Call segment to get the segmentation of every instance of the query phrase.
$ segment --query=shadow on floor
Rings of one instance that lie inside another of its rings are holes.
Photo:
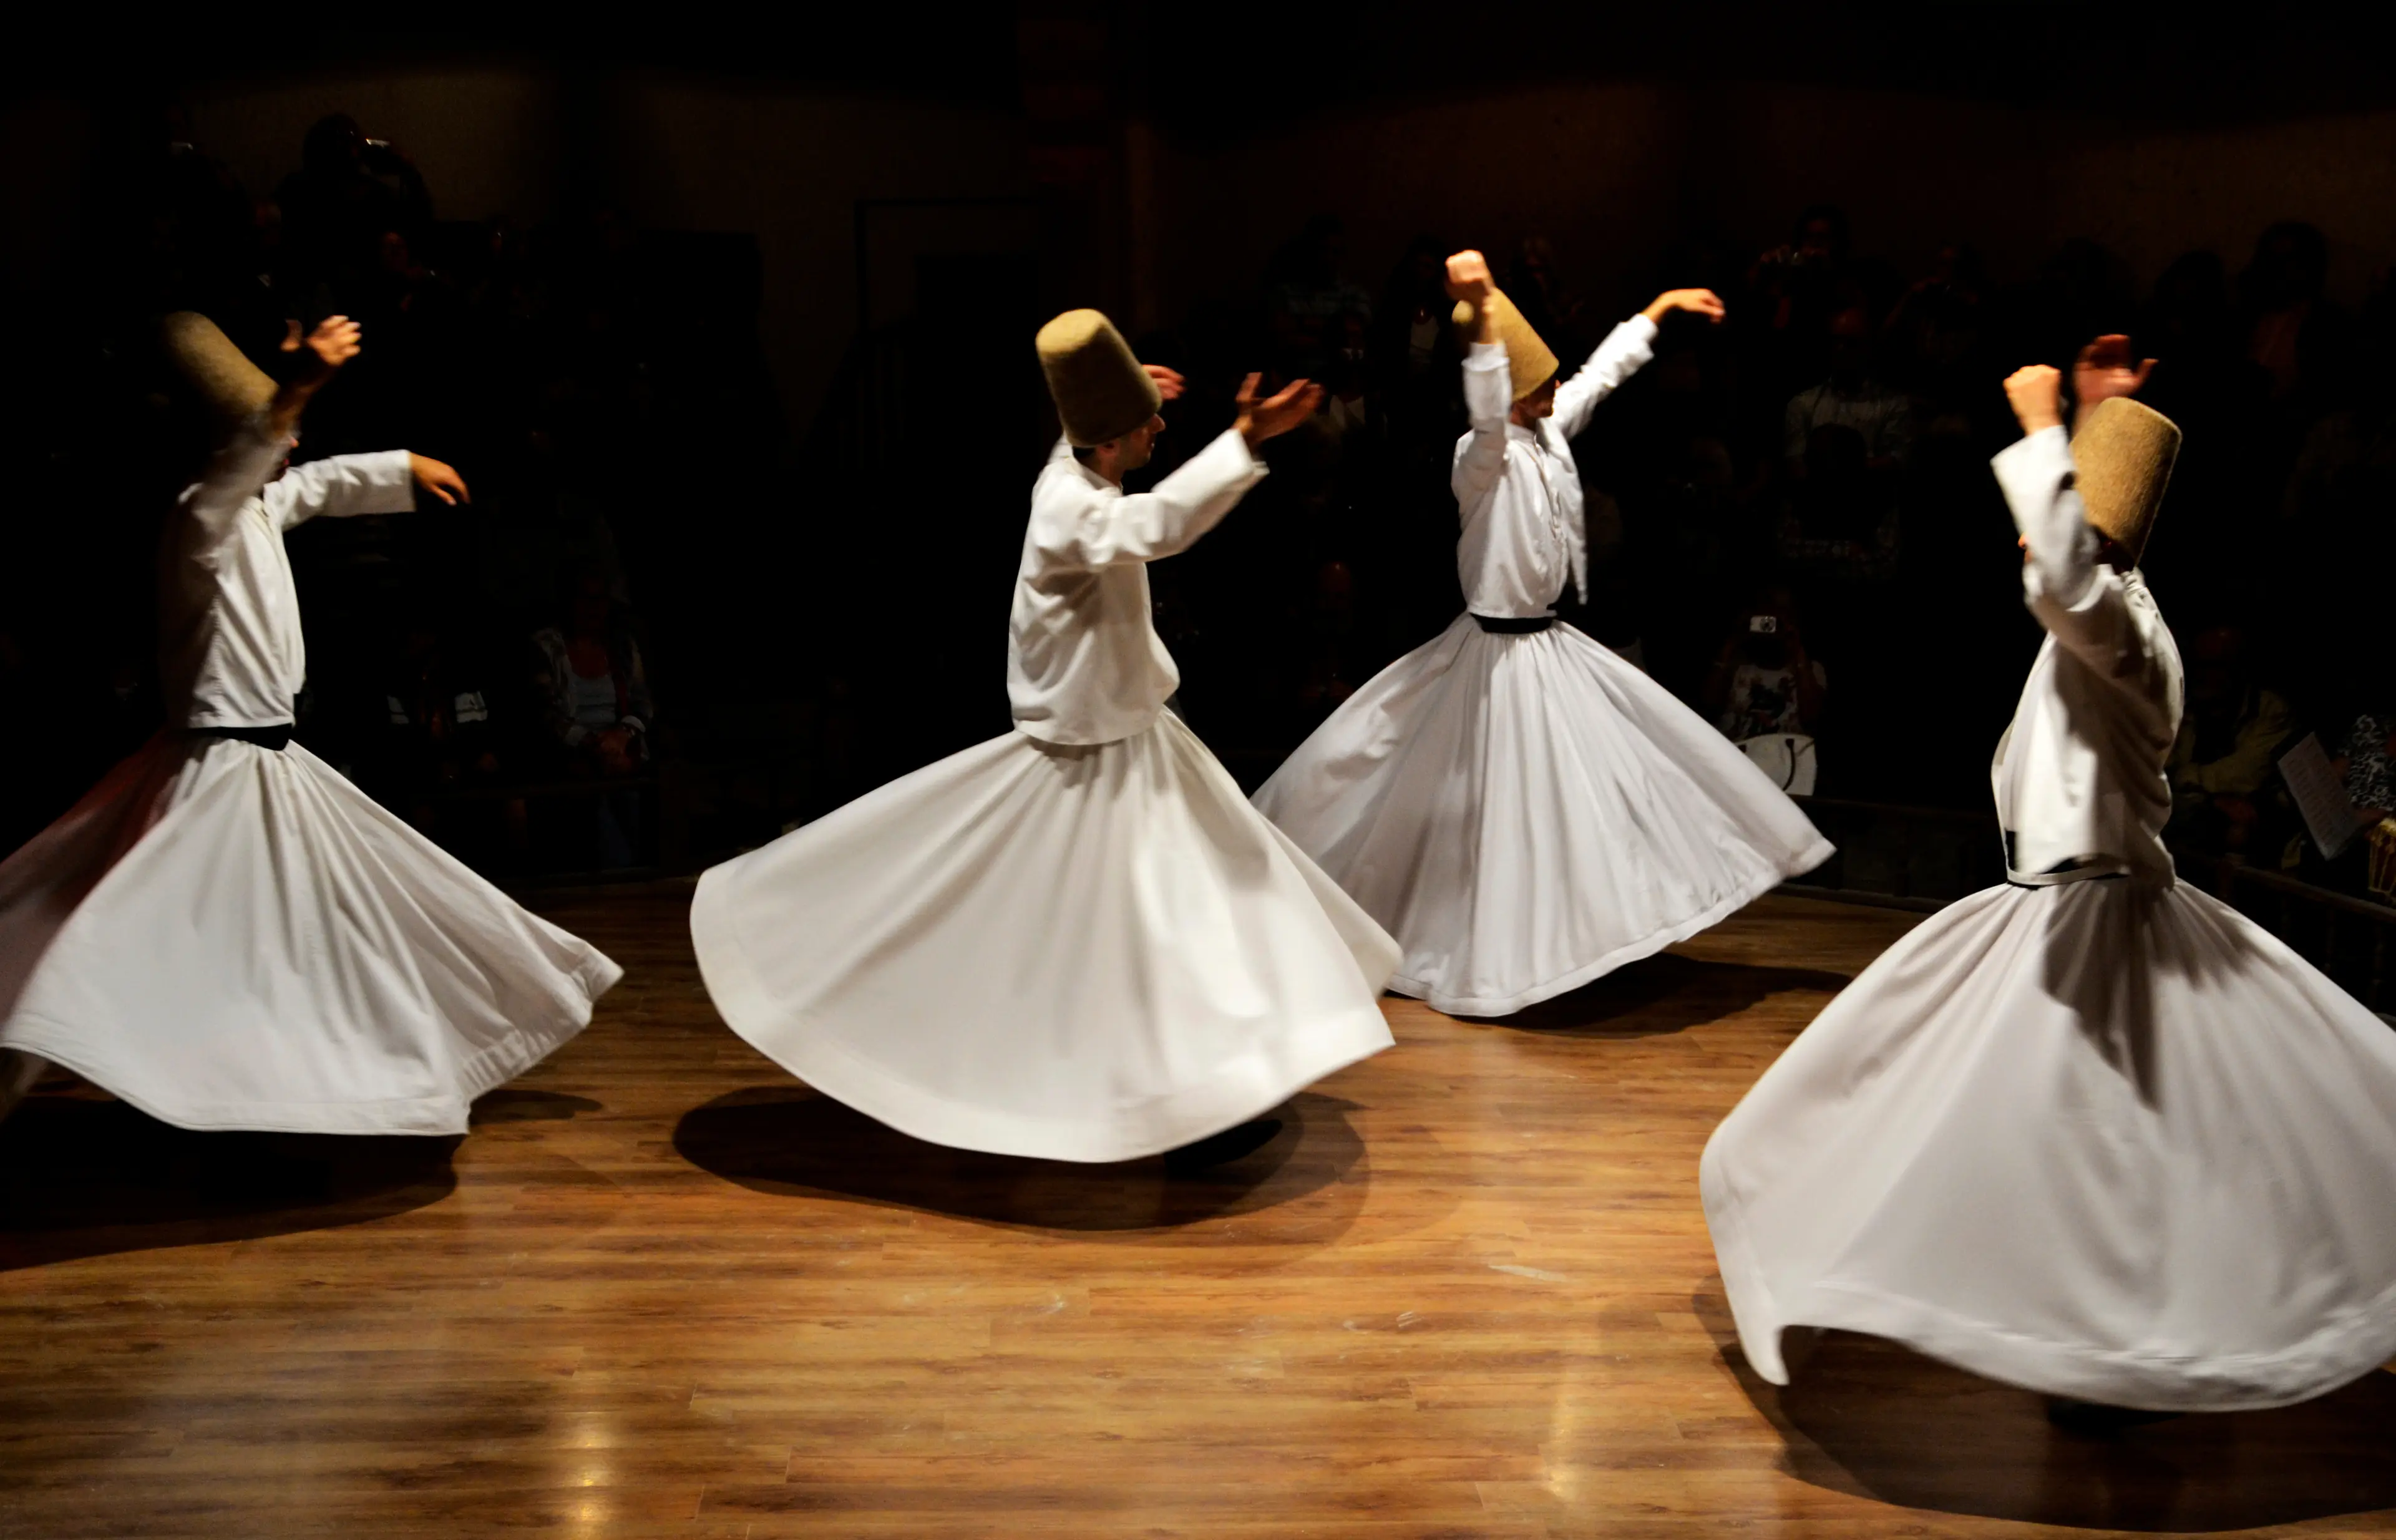
[[[450,1161],[459,1138],[193,1132],[172,1127],[115,1100],[39,1094],[25,1100],[0,1128],[0,1271],[122,1252],[260,1238],[365,1222],[422,1207],[448,1196],[456,1185]]]
[[[1879,1338],[1830,1332],[1781,1388],[1757,1379],[1734,1343],[1724,1354],[1747,1392],[1787,1438],[1786,1469],[1811,1484],[1902,1506],[1950,1514],[2113,1531],[2203,1533],[2286,1525],[2396,1507],[2396,1374],[2376,1371],[2346,1387],[2302,1405],[2266,1412],[2191,1415],[2097,1437],[2062,1432],[2047,1423],[2043,1397],[1978,1378]]]
[[[1239,1227],[1238,1243],[1319,1243],[1343,1230],[1363,1201],[1362,1143],[1346,1118],[1353,1104],[1314,1093],[1302,1094],[1273,1111],[1285,1125],[1271,1142],[1237,1161],[1191,1176],[1168,1177],[1160,1158],[1099,1165],[1041,1161],[955,1149],[914,1139],[803,1087],[772,1087],[733,1093],[686,1114],[674,1132],[675,1149],[693,1164],[755,1191],[785,1195],[819,1194],[1012,1226],[1088,1232],[1154,1230],[1219,1216],[1258,1215],[1261,1222]]]
[[[1806,989],[1833,994],[1850,982],[1848,976],[1825,971],[1704,961],[1661,952],[1626,965],[1572,991],[1536,1003],[1511,1016],[1492,1019],[1510,1027],[1597,1037],[1624,1038],[1669,1034],[1738,1014],[1777,992]]]
[[[579,1113],[602,1110],[602,1103],[589,1098],[558,1093],[503,1086],[485,1094],[471,1106],[470,1125],[477,1128],[495,1123],[534,1122],[565,1122],[573,1120]]]

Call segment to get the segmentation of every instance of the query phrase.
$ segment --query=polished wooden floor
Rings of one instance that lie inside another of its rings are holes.
[[[2396,1531],[2396,1375],[2283,1413],[2180,1420],[2099,1440],[2051,1432],[2035,1401],[1862,1338],[1830,1338],[1789,1392],[1758,1383],[1737,1355],[1696,1196],[1696,1160],[1709,1130],[1764,1066],[1909,916],[1773,897],[1695,942],[1504,1024],[1458,1022],[1391,999],[1398,1047],[1298,1096],[1274,1143],[1207,1182],[1167,1182],[1156,1162],[1094,1169],[970,1156],[914,1144],[808,1093],[722,1029],[699,985],[683,928],[684,891],[577,899],[554,910],[630,968],[592,1030],[523,1082],[487,1097],[464,1141],[350,1141],[179,1134],[90,1096],[41,1095],[0,1131],[0,1536],[1175,1536],[1417,1540],[1447,1537],[1946,1536],[2247,1531],[2315,1536]]]

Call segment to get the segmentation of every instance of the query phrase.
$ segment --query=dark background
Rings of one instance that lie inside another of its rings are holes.
[[[1274,476],[1218,533],[1153,574],[1191,722],[1251,785],[1351,685],[1454,617],[1451,376],[1409,377],[1400,312],[1409,245],[1483,246],[1504,272],[1535,236],[1551,248],[1558,352],[1583,348],[1667,285],[1712,284],[1735,312],[1724,333],[1668,336],[1659,364],[1603,410],[1579,456],[1600,513],[1595,604],[1576,617],[1687,697],[1762,584],[1790,583],[1831,681],[1825,792],[1972,809],[2037,633],[2020,613],[2011,530],[1984,463],[2012,434],[1996,381],[2021,362],[2063,362],[2096,329],[2127,329],[2163,362],[2151,393],[2191,435],[2149,572],[2182,639],[2223,621],[2246,630],[2261,671],[2323,736],[2388,697],[2386,274],[2396,259],[2396,90],[2384,20],[2280,9],[1897,7],[1375,7],[1330,12],[1034,4],[797,12],[774,24],[683,10],[643,28],[259,17],[246,37],[195,21],[19,51],[0,113],[0,273],[8,318],[0,667],[15,733],[0,781],[0,847],[14,846],[149,731],[150,546],[187,458],[148,341],[164,310],[203,308],[254,347],[284,314],[365,313],[367,356],[313,413],[304,454],[403,445],[454,461],[478,491],[475,509],[313,527],[294,538],[313,659],[303,737],[372,786],[391,751],[379,698],[398,637],[436,623],[528,743],[523,645],[579,573],[603,577],[646,655],[662,752],[645,787],[644,865],[688,866],[772,833],[1005,725],[1004,621],[1029,484],[1052,432],[1028,339],[1056,309],[1095,303],[1192,381],[1165,463],[1221,426],[1239,373],[1321,370],[1331,341],[1291,317],[1292,294],[1364,295],[1365,431],[1278,443]],[[1869,572],[1790,555],[1779,411],[1819,375],[1830,312],[1869,312],[1880,374],[1914,402],[1916,449],[1879,493],[1898,539]],[[312,124],[336,112],[407,153],[429,196],[389,269],[326,277],[294,258],[279,199]],[[2255,327],[2287,309],[2258,277],[2257,239],[2289,219],[2317,228],[2324,259],[2296,373],[2258,374]],[[1850,232],[1836,290],[1783,312],[1757,262],[1817,204],[1840,209]],[[2308,498],[2300,467],[2327,425],[2348,450],[2333,497]],[[477,847],[497,867],[575,868],[571,838],[530,855]]]

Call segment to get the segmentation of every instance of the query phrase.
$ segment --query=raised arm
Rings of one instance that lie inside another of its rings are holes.
[[[1513,404],[1512,383],[1508,355],[1498,340],[1491,298],[1496,289],[1484,258],[1478,250],[1466,250],[1447,258],[1445,286],[1450,297],[1471,307],[1467,356],[1463,364],[1463,392],[1471,431],[1452,470],[1451,483],[1462,520],[1469,521],[1484,502],[1502,471]]]
[[[1034,497],[1031,536],[1048,566],[1061,570],[1092,570],[1154,560],[1184,551],[1221,519],[1268,471],[1255,451],[1265,441],[1291,431],[1312,416],[1322,398],[1321,387],[1301,378],[1268,397],[1258,397],[1261,375],[1249,374],[1235,393],[1235,417],[1231,428],[1147,494],[1109,497],[1080,476],[1045,476]],[[1173,370],[1152,365],[1146,367],[1166,401],[1181,396],[1184,381]],[[1051,456],[1052,464],[1072,453],[1062,440]],[[1101,473],[1119,485],[1119,475]]]
[[[1236,427],[1227,431],[1147,493],[1111,497],[1078,476],[1048,476],[1034,498],[1033,539],[1049,565],[1059,570],[1094,570],[1156,560],[1183,551],[1211,529],[1267,471]],[[1059,455],[1071,454],[1060,443]]]
[[[2018,371],[2005,381],[2026,436],[1994,458],[1991,464],[2027,552],[2023,566],[2025,604],[2059,644],[2104,677],[2119,679],[2141,672],[2150,660],[2150,642],[2130,614],[2119,575],[2099,568],[2099,536],[2087,522],[2067,435],[2060,416],[2058,371],[2041,365]]]
[[[211,549],[223,538],[247,500],[260,495],[293,440],[272,428],[267,413],[236,426],[212,453],[198,481],[182,494],[181,506],[199,529],[197,545]]]
[[[1577,372],[1557,388],[1553,418],[1559,431],[1569,440],[1586,430],[1596,406],[1652,359],[1657,324],[1644,312],[1617,325]]]
[[[1485,501],[1503,470],[1512,400],[1508,357],[1502,346],[1493,342],[1473,341],[1463,365],[1463,392],[1471,432],[1458,456],[1452,472],[1452,486],[1462,518],[1469,520]]]
[[[209,548],[221,539],[250,498],[266,495],[277,464],[295,444],[298,425],[310,401],[341,366],[360,352],[359,327],[344,316],[328,317],[303,339],[294,321],[283,351],[299,355],[299,364],[254,418],[234,426],[212,455],[198,482],[183,494],[182,506],[198,526],[198,543]]]
[[[1574,375],[1557,389],[1554,409],[1556,427],[1567,439],[1576,437],[1586,428],[1595,406],[1653,358],[1653,344],[1664,316],[1676,311],[1702,315],[1718,325],[1726,313],[1723,301],[1710,289],[1695,288],[1665,291],[1636,315],[1617,325]]]

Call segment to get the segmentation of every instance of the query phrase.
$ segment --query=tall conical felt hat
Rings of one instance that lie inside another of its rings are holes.
[[[2182,439],[2181,431],[2168,418],[2129,397],[2112,397],[2097,404],[2070,444],[2079,488],[2089,523],[2139,560],[2163,499]]]
[[[1490,295],[1495,340],[1504,347],[1508,356],[1512,399],[1520,401],[1556,375],[1560,362],[1505,295],[1493,288]],[[1470,300],[1459,300],[1452,313],[1454,323],[1469,331],[1476,326],[1475,308]]]
[[[1095,309],[1067,311],[1045,325],[1037,335],[1034,345],[1070,445],[1085,448],[1119,439],[1146,424],[1158,412],[1164,399],[1159,386],[1140,366],[1123,337],[1108,318]]]
[[[166,316],[161,325],[162,345],[169,364],[215,416],[226,421],[242,421],[264,408],[275,392],[273,379],[246,356],[210,319],[195,312],[178,312]]]

